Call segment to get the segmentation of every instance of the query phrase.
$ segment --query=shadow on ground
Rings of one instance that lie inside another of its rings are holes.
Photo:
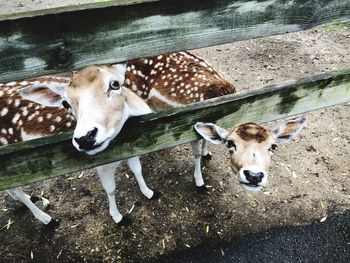
[[[343,213],[321,222],[318,221],[306,226],[299,227],[277,228],[264,232],[247,236],[242,238],[237,238],[230,243],[208,244],[204,244],[199,247],[192,248],[159,258],[156,262],[171,262],[184,263],[190,262],[194,263],[199,262],[203,263],[208,262],[224,263],[229,262],[304,262],[328,262],[326,263],[335,262],[341,263],[350,262],[350,209]]]

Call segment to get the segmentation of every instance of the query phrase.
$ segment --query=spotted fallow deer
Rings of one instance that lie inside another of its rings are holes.
[[[205,139],[214,144],[224,144],[229,149],[231,165],[232,170],[237,174],[240,185],[245,189],[249,191],[259,191],[262,187],[266,186],[268,176],[268,172],[271,162],[271,156],[277,148],[277,144],[282,144],[290,142],[302,129],[306,122],[306,117],[300,117],[287,120],[283,124],[272,130],[267,129],[260,125],[255,123],[249,123],[239,124],[230,129],[225,129],[211,123],[203,123],[199,122],[194,125],[195,130]]]
[[[54,97],[46,103],[38,104],[37,101],[42,102],[41,96],[45,96],[48,84],[51,89],[59,91],[61,85],[68,85],[71,79],[63,76],[47,76],[25,81],[0,84],[0,146],[47,136],[58,134],[69,130],[75,126],[75,121],[73,116],[69,114],[62,106],[61,102]],[[30,196],[24,193],[20,187],[6,190],[14,200],[20,201],[27,206],[36,218],[46,225],[56,225],[57,221],[52,219],[49,215],[38,208],[34,203],[39,199],[35,196]],[[128,165],[134,174],[136,178],[142,193],[149,199],[153,199],[158,197],[160,193],[154,192],[148,188],[142,176],[141,165],[138,157],[134,157],[127,160]],[[102,182],[105,187],[106,191],[110,193],[115,190],[115,184],[111,184],[109,178],[105,179],[114,171],[120,162],[97,167],[97,173]],[[108,197],[110,204],[110,213],[116,223],[121,223],[122,216],[119,212],[116,205],[114,194],[109,194]],[[20,95],[20,93],[30,94],[30,100],[25,100]],[[121,73],[120,82],[124,82],[124,75]],[[130,96],[137,96],[130,93]]]

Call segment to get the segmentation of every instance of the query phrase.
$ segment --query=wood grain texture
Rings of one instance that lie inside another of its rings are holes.
[[[75,11],[53,14],[40,13],[40,16],[20,18],[0,21],[0,82],[6,82],[41,75],[49,74],[78,69],[90,64],[114,63],[139,57],[148,56],[175,51],[192,49],[247,39],[302,30],[331,22],[350,19],[350,0],[313,0],[295,1],[287,0],[243,1],[225,0],[216,1],[210,0],[164,0],[124,6],[113,6],[102,8]]]
[[[97,0],[84,3],[78,3],[73,5],[65,3],[53,3],[58,6],[51,7],[46,7],[51,4],[46,4],[45,8],[35,9],[31,6],[28,8],[31,10],[19,11],[12,13],[5,13],[0,10],[0,21],[7,20],[11,20],[24,18],[31,17],[40,16],[52,14],[57,14],[67,12],[72,12],[89,9],[94,9],[111,7],[116,6],[124,6],[143,3],[160,1],[162,0]],[[0,0],[0,8],[3,6]]]
[[[186,107],[181,107],[139,117],[128,120],[123,130],[104,152],[93,156],[88,156],[77,151],[71,144],[71,133],[10,145],[0,148],[0,190],[30,183],[93,167],[114,161],[121,160],[134,156],[140,155],[196,140],[200,137],[193,131],[193,125],[198,121],[216,122],[224,127],[231,127],[240,122],[253,121],[260,123],[333,105],[350,101],[350,68],[345,70],[322,74],[278,85],[270,86],[251,92],[244,92],[214,99],[190,105]]]

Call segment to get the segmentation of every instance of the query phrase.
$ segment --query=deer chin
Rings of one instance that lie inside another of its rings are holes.
[[[88,155],[94,155],[104,150],[108,147],[109,144],[112,139],[110,138],[108,138],[103,141],[94,145],[91,149],[81,149],[77,143],[76,143],[74,139],[72,139],[73,144],[76,149],[80,152],[82,152]]]
[[[101,143],[97,144],[96,144],[94,148],[90,150],[84,150],[84,154],[85,153],[88,155],[94,155],[100,152],[101,152],[107,148],[111,140],[112,139],[108,138],[106,140]]]
[[[240,186],[245,190],[251,192],[260,192],[263,187],[262,185],[254,185],[242,182],[240,182]]]

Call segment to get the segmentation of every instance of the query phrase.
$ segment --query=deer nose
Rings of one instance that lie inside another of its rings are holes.
[[[94,129],[88,132],[87,133],[86,135],[79,138],[77,138],[75,137],[74,139],[79,146],[80,149],[85,150],[90,150],[94,148],[96,140],[95,139],[95,138],[97,134],[98,130],[99,129],[95,128]]]
[[[264,178],[264,174],[263,172],[259,172],[255,173],[249,170],[244,170],[243,172],[248,182],[253,185],[258,186],[259,183],[262,182],[263,176]]]

